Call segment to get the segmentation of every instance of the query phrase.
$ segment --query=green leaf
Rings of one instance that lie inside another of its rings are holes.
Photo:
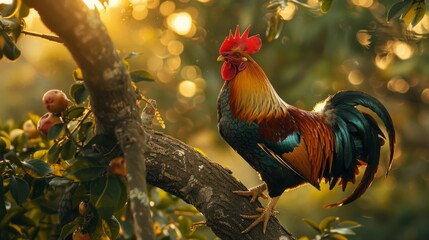
[[[9,210],[5,217],[1,219],[0,224],[0,229],[3,229],[6,225],[10,224],[11,220],[22,215],[24,215],[27,210],[23,208],[16,208]]]
[[[26,199],[28,198],[30,190],[30,188],[28,184],[25,180],[21,178],[17,178],[14,176],[13,175],[10,181],[9,188],[9,189],[13,197],[18,205],[21,206]]]
[[[71,106],[67,111],[66,115],[68,119],[75,119],[81,117],[85,111],[85,109],[84,107],[76,106]]]
[[[25,169],[26,173],[35,178],[40,178],[45,176],[53,171],[51,167],[46,163],[42,160],[38,159],[33,159],[31,160],[30,160],[22,162],[24,166],[24,171]]]
[[[347,226],[349,228],[357,228],[362,226],[363,225],[358,222],[351,220],[344,220],[346,221],[342,221],[337,225],[342,226]]]
[[[113,216],[108,219],[102,219],[102,225],[104,233],[110,238],[108,239],[117,239],[120,229],[120,224],[116,217]]]
[[[2,154],[9,152],[11,145],[11,143],[9,139],[5,137],[1,136],[0,137],[0,153],[4,153]]]
[[[66,140],[62,147],[61,156],[62,159],[67,160],[72,159],[75,155],[77,147],[71,139],[67,139],[69,140]]]
[[[48,139],[51,140],[57,139],[64,131],[65,129],[65,124],[63,123],[58,123],[54,125],[49,129],[47,136]]]
[[[422,2],[417,3],[417,5],[415,9],[416,14],[411,23],[411,24],[413,27],[419,23],[423,18],[425,16],[426,10],[425,2],[424,1]]]
[[[11,161],[14,164],[18,167],[20,168],[24,168],[24,167],[21,161],[17,155],[15,151],[10,151],[4,155],[4,158]]]
[[[329,10],[332,4],[332,1],[334,0],[321,0],[320,5],[320,9],[322,13],[327,13]]]
[[[348,238],[340,234],[331,234],[330,237],[337,240],[348,240]]]
[[[81,217],[76,217],[72,222],[68,223],[62,227],[61,233],[58,239],[66,239],[66,237],[71,235],[80,225],[83,221],[83,218]]]
[[[99,177],[107,171],[107,167],[99,164],[92,159],[80,158],[75,162],[75,163],[65,170],[64,175],[66,177],[74,181],[82,181],[84,182],[92,180]]]
[[[123,196],[126,195],[126,188],[119,178],[113,175],[107,175],[96,179],[91,182],[90,189],[91,196],[90,201],[92,205],[96,207],[99,216],[104,219],[109,218],[115,213],[122,209],[126,201],[123,201]]]
[[[130,72],[131,79],[132,81],[138,83],[136,82],[147,81],[155,81],[153,76],[147,71],[143,70],[138,70]]]
[[[2,36],[4,39],[4,41],[3,52],[6,57],[11,60],[15,60],[20,56],[21,52],[9,36],[6,32],[2,31],[1,30]]]
[[[329,229],[332,223],[334,223],[334,222],[339,220],[339,217],[331,216],[329,216],[325,218],[320,222],[319,227],[319,229],[322,231],[326,229]]]
[[[81,81],[75,83],[71,86],[70,93],[70,94],[77,104],[79,104],[83,102],[87,99],[89,95],[87,90],[83,82]]]
[[[407,8],[411,6],[412,1],[410,1],[402,0],[402,1],[395,3],[389,10],[387,14],[387,21],[400,17],[403,14]]]
[[[62,147],[64,146],[60,146],[58,143],[54,143],[49,149],[47,155],[48,163],[52,164],[57,162],[59,158],[60,153],[62,152]]]
[[[352,230],[349,228],[333,228],[335,229],[331,229],[330,232],[335,233],[337,233],[343,235],[356,235],[356,233]]]
[[[185,236],[189,236],[192,232],[192,221],[191,219],[187,217],[179,216],[178,221],[177,219],[178,227],[181,233]]]
[[[322,231],[319,227],[319,224],[314,221],[310,219],[304,218],[303,221],[304,221],[311,227],[319,233],[322,233]]]
[[[78,140],[82,142],[86,140],[87,139],[90,132],[91,128],[93,125],[93,123],[89,121],[89,122],[82,123],[78,131],[78,135],[77,136]]]
[[[71,183],[71,181],[69,179],[61,177],[54,177],[49,183],[49,185],[54,187],[58,187]]]

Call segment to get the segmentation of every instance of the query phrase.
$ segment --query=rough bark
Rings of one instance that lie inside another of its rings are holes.
[[[210,161],[193,149],[180,141],[171,137],[147,129],[148,135],[145,134],[140,116],[140,111],[136,103],[136,95],[131,85],[129,76],[104,26],[95,12],[88,9],[81,1],[71,0],[23,0],[27,5],[36,9],[39,13],[45,25],[58,35],[62,40],[83,72],[86,86],[90,93],[91,105],[96,121],[98,131],[116,137],[127,160],[127,169],[129,184],[131,206],[133,213],[134,226],[139,239],[154,239],[149,210],[149,203],[146,191],[146,166],[147,168],[147,181],[183,199],[187,202],[194,205],[203,213],[207,220],[207,224],[221,239],[291,239],[290,234],[273,217],[270,222],[265,236],[259,226],[244,236],[239,232],[251,222],[241,218],[240,214],[253,214],[256,207],[262,206],[259,202],[250,204],[249,199],[233,195],[232,191],[246,188],[239,182],[226,170],[219,165]],[[145,123],[150,126],[150,120]]]
[[[90,11],[82,1],[70,0],[26,0],[26,4],[36,9],[45,25],[60,37],[70,52],[82,71],[86,87],[89,91],[92,110],[96,120],[97,132],[110,135],[118,140],[127,163],[128,186],[131,210],[133,214],[134,227],[137,238],[146,240],[155,239],[153,229],[146,183],[145,151],[146,147],[144,141],[145,137],[140,118],[140,111],[137,105],[137,96],[131,84],[129,75],[118,54],[104,25],[95,11]]]

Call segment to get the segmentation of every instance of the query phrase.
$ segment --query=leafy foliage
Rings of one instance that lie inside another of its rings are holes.
[[[46,135],[30,132],[23,126],[14,122],[0,127],[0,196],[5,200],[0,202],[0,217],[4,220],[0,221],[0,239],[24,238],[29,239],[45,239],[56,234],[62,239],[77,235],[81,237],[88,236],[92,239],[99,239],[107,237],[111,239],[133,239],[133,228],[129,219],[131,215],[125,206],[128,199],[125,172],[125,165],[110,165],[109,162],[120,153],[119,147],[115,140],[108,136],[95,134],[94,118],[88,103],[88,95],[81,70],[77,69],[73,74],[74,83],[69,87],[72,103],[59,116],[63,122],[51,127]],[[178,199],[157,188],[152,188],[150,198],[154,206],[155,226],[159,239],[206,239],[191,229],[193,219],[201,221],[201,216],[195,208],[186,205]],[[129,72],[135,82],[153,81],[153,78],[145,69]],[[28,120],[35,127],[40,118],[37,114],[29,113]],[[135,91],[140,96],[139,101],[148,102],[134,83]],[[55,225],[59,222],[64,225],[59,233],[55,231]],[[138,54],[130,54],[124,60],[138,56]],[[73,218],[64,220],[65,216],[74,216]],[[158,112],[157,118],[163,122]]]
[[[412,27],[416,26],[423,18],[426,12],[426,1],[424,0],[402,0],[392,5],[387,14],[387,21],[389,21],[393,19],[398,18],[404,21],[405,26],[409,26],[411,24]]]
[[[28,15],[28,8],[27,8],[21,4],[22,0],[13,0],[11,4],[0,4],[0,59],[4,56],[11,60],[16,60],[20,56],[21,52],[15,43],[20,35],[24,25],[24,23],[22,18]]]
[[[353,229],[363,226],[355,221],[348,220],[344,221],[340,221],[339,217],[330,216],[323,219],[320,223],[316,223],[316,222],[310,219],[303,219],[311,228],[317,232],[317,235],[311,240],[326,240],[330,239],[335,240],[345,240],[349,239],[345,236],[351,235],[355,235]],[[301,240],[310,240],[310,238],[304,236],[298,239]]]

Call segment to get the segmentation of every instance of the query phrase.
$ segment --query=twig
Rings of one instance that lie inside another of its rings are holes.
[[[51,41],[59,43],[64,43],[60,37],[53,35],[42,34],[33,32],[25,31],[27,30],[22,30],[22,34],[23,33],[27,35],[38,37]]]

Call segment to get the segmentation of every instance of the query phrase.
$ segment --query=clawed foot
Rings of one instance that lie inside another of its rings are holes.
[[[241,196],[250,196],[251,198],[250,202],[254,202],[260,197],[264,199],[268,199],[268,197],[263,193],[267,188],[267,186],[264,182],[263,184],[253,187],[246,191],[233,191],[233,193],[234,193]]]
[[[244,234],[249,232],[249,231],[260,223],[263,222],[263,233],[265,234],[268,223],[269,220],[271,216],[274,216],[278,214],[279,212],[272,209],[270,209],[267,207],[266,209],[262,208],[258,208],[255,210],[261,214],[249,215],[240,215],[241,217],[245,219],[254,220],[254,222],[252,223],[245,229],[240,233]]]

